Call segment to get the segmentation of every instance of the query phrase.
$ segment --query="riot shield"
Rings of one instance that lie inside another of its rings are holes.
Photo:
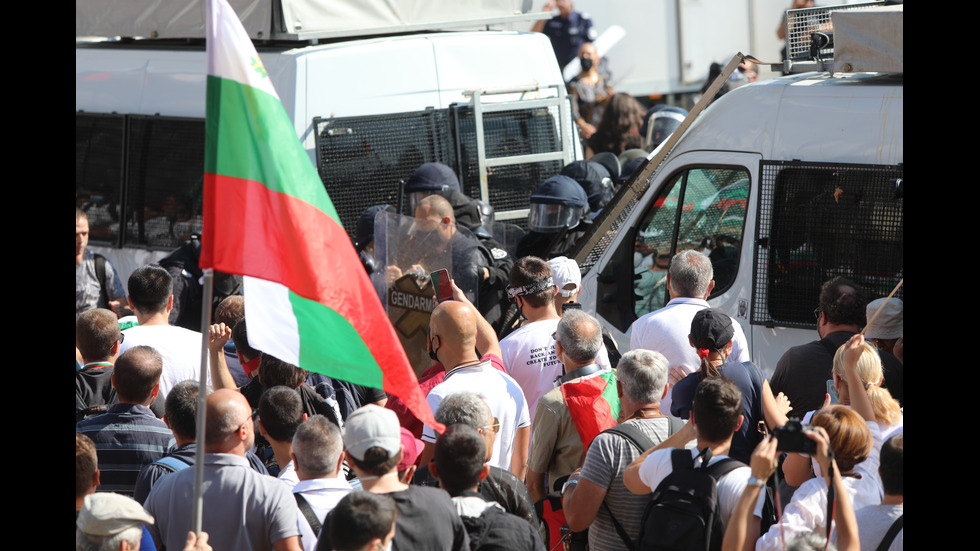
[[[417,374],[421,373],[433,363],[428,356],[426,339],[430,315],[436,304],[430,274],[438,269],[446,269],[471,302],[478,306],[478,291],[477,264],[470,260],[476,256],[471,253],[480,245],[477,239],[465,228],[424,219],[420,220],[394,213],[380,212],[375,220],[375,258],[381,264],[376,272],[383,289],[382,299],[388,315],[404,349]]]

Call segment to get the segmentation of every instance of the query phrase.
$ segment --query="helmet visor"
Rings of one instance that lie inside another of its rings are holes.
[[[553,204],[531,203],[528,221],[528,226],[530,230],[544,233],[554,233],[559,231],[563,228],[575,226],[581,219],[583,214],[583,209],[579,207],[572,207],[560,204]]]

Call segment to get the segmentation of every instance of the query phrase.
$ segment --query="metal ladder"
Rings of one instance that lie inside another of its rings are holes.
[[[571,111],[564,85],[552,85],[544,87],[532,86],[502,89],[481,89],[464,91],[464,95],[472,97],[477,145],[478,161],[478,170],[480,181],[480,199],[489,204],[488,177],[495,167],[515,165],[555,160],[561,161],[563,166],[573,160],[575,135],[571,125]],[[560,149],[543,153],[486,158],[483,117],[484,113],[518,110],[527,110],[553,107],[557,107]],[[491,95],[538,92],[550,89],[557,89],[557,95],[550,97],[501,102],[484,102],[483,97]],[[496,212],[497,220],[508,220],[526,218],[529,212],[528,208]]]

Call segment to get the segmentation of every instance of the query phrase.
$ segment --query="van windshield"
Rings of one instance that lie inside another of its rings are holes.
[[[679,251],[692,249],[699,250],[710,257],[714,271],[715,294],[725,291],[735,279],[743,238],[743,232],[750,186],[749,174],[744,168],[691,168],[675,176],[665,188],[644,217],[637,231],[634,248],[634,292],[636,296],[635,313],[640,316],[664,306],[667,301],[666,277],[671,258]]]

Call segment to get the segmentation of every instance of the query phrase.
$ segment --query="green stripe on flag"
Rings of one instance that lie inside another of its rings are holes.
[[[309,203],[331,217],[340,225],[340,220],[307,153],[297,138],[295,130],[279,99],[261,90],[231,80],[209,75],[207,90],[207,137],[205,167],[207,173],[236,177],[261,183],[271,190],[287,194]]]
[[[299,366],[310,371],[324,374],[334,378],[378,389],[383,388],[382,371],[356,329],[341,315],[333,309],[314,301],[306,299],[290,291],[289,298],[298,325],[300,346],[299,355]],[[330,346],[330,343],[342,343],[342,346]]]
[[[609,370],[601,374],[601,377],[606,380],[606,385],[601,394],[601,399],[605,400],[609,405],[612,418],[615,420],[619,418],[620,410],[620,406],[615,377],[615,371]]]

